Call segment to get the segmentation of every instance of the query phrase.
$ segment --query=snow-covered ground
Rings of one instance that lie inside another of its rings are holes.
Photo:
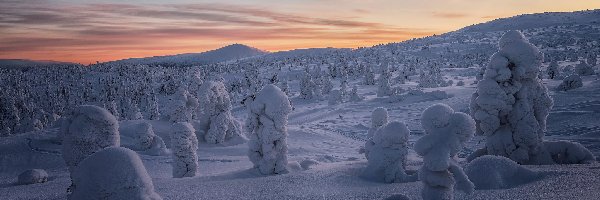
[[[199,175],[191,178],[172,178],[171,156],[141,156],[144,164],[153,180],[156,192],[166,199],[383,199],[396,194],[403,194],[413,199],[420,199],[421,182],[387,184],[368,181],[360,176],[367,163],[364,155],[358,153],[370,125],[371,111],[377,107],[387,108],[391,121],[404,121],[411,131],[409,142],[410,146],[424,134],[419,121],[422,110],[435,103],[445,103],[457,111],[467,112],[471,94],[474,92],[473,77],[458,77],[465,80],[465,86],[452,86],[425,90],[443,90],[449,94],[450,98],[439,99],[424,94],[408,96],[402,101],[390,101],[389,97],[376,97],[376,86],[360,86],[358,94],[366,96],[363,102],[348,102],[328,107],[327,101],[305,100],[297,98],[292,99],[295,108],[289,116],[288,134],[290,174],[263,176],[252,165],[247,156],[247,144],[224,146],[201,143],[197,152],[199,163]],[[60,146],[53,141],[57,128],[4,137],[0,142],[0,193],[3,199],[66,199],[66,189],[70,184],[69,173],[60,154]],[[600,100],[600,82],[597,76],[585,76],[583,87],[565,92],[552,90],[562,81],[558,80],[545,80],[555,104],[548,118],[548,131],[545,140],[566,140],[579,142],[591,150],[596,156],[600,155]],[[600,199],[600,185],[596,182],[600,174],[600,164],[525,166],[541,174],[539,178],[507,189],[477,190],[471,196],[456,192],[456,199]],[[49,174],[49,182],[30,185],[16,185],[17,175],[25,169],[44,168]],[[483,137],[476,135],[459,154],[461,164],[465,165],[464,157],[483,145]],[[169,134],[170,123],[165,121],[151,121],[156,134],[165,139],[165,143],[170,147]],[[408,173],[414,173],[422,164],[422,160],[411,148],[408,159]],[[244,119],[247,111],[234,108],[234,115],[239,119]],[[462,70],[448,70],[446,76],[451,77],[458,76]],[[310,159],[319,163],[302,167],[299,163]],[[120,121],[121,128],[142,121]],[[407,86],[415,83],[407,82]]]

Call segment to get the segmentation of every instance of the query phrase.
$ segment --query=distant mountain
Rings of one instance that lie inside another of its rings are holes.
[[[221,48],[200,53],[190,53],[162,56],[157,56],[142,58],[132,58],[114,61],[107,62],[105,63],[118,64],[190,64],[199,65],[215,63],[238,59],[268,54],[268,52],[255,48],[241,44],[233,44]]]
[[[18,59],[0,59],[0,67],[23,67],[42,66],[46,66],[58,64],[70,65],[74,65],[76,63],[62,62],[56,61],[42,60],[38,60]]]

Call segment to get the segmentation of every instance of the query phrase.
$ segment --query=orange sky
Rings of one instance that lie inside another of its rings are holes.
[[[117,1],[113,0],[89,0],[84,3],[72,0],[30,0],[26,1],[8,0],[0,2],[0,58],[67,61],[85,64],[127,58],[207,51],[234,43],[240,43],[270,51],[315,47],[358,47],[405,40],[455,30],[468,25],[519,14],[552,11],[570,11],[600,8],[600,1],[580,0],[561,1],[555,0],[435,0],[428,1],[416,0],[248,0],[242,2],[233,0],[207,1],[176,0],[170,1],[146,0]]]

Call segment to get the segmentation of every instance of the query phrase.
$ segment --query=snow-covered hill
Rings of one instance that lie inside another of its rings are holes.
[[[241,44],[233,44],[221,48],[200,53],[191,53],[162,56],[157,56],[142,58],[132,58],[108,62],[104,64],[176,64],[199,65],[210,64],[232,60],[267,54],[268,52]]]

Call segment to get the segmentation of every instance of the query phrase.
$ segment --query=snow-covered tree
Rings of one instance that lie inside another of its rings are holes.
[[[378,80],[378,83],[377,96],[380,97],[392,95],[392,89],[390,85],[391,72],[389,72],[389,70],[387,66],[384,66],[381,74]]]
[[[151,95],[151,97],[147,99],[147,110],[148,108],[147,119],[150,120],[157,120],[160,118],[160,114],[158,104],[156,95]]]
[[[68,114],[67,120],[63,122],[60,132],[63,137],[62,155],[71,173],[72,173],[75,167],[84,159],[90,155],[107,147],[120,145],[120,141],[118,128],[119,126],[118,122],[113,115],[103,108],[91,105],[82,105],[72,110],[72,112]]]
[[[73,182],[77,186],[68,197],[68,199],[76,200],[81,199],[91,200],[118,199],[133,199],[156,200],[162,199],[154,190],[152,180],[137,153],[126,148],[120,147],[109,147],[91,155],[81,162],[75,170],[73,174]]]
[[[417,141],[414,146],[415,151],[423,158],[423,165],[419,171],[419,178],[423,184],[422,197],[427,200],[444,199],[453,199],[453,191],[455,187],[459,190],[469,193],[473,192],[474,186],[464,172],[455,159],[456,154],[461,150],[466,142],[471,139],[476,129],[474,120],[467,114],[455,111],[445,104],[436,104],[427,108],[422,114],[421,119],[421,123],[426,134]]]
[[[558,63],[556,61],[552,61],[549,65],[547,69],[547,74],[549,79],[554,79],[559,76],[560,73],[558,67]]]
[[[583,86],[583,84],[582,80],[579,75],[575,74],[573,74],[563,79],[562,83],[558,86],[557,87],[556,89],[560,91],[565,91],[574,89],[579,88]]]
[[[198,141],[195,135],[195,131],[191,124],[186,122],[179,122],[173,124],[171,128],[171,143],[172,143],[171,147],[173,156],[173,160],[172,164],[173,168],[173,174],[172,172],[174,178],[191,177],[195,176],[197,172],[198,168],[198,158],[196,152],[198,148]]]
[[[306,70],[300,80],[300,96],[301,98],[309,100],[314,98],[314,88],[316,84],[314,82],[312,78],[310,73],[307,71]]]
[[[198,115],[201,122],[200,130],[198,130],[199,137],[203,137],[206,142],[214,144],[223,143],[234,138],[237,138],[245,140],[239,122],[232,116],[231,111],[232,107],[229,95],[223,83],[219,81],[205,81],[202,86],[199,93],[199,102],[202,106]]]
[[[546,119],[553,104],[546,87],[538,77],[539,70],[543,57],[541,52],[533,45],[528,42],[519,31],[509,31],[501,37],[499,44],[499,51],[492,56],[486,69],[483,79],[477,83],[477,91],[472,95],[470,107],[471,113],[477,123],[477,133],[486,136],[486,148],[476,152],[481,155],[486,154],[504,156],[522,164],[544,164],[552,162],[543,149],[542,138],[546,129]]]
[[[595,73],[593,66],[589,65],[585,62],[581,61],[581,63],[577,65],[576,64],[575,70],[575,74],[582,76],[585,76],[594,75]]]
[[[375,75],[374,73],[371,65],[367,65],[365,69],[364,80],[364,84],[367,85],[375,85]]]
[[[363,175],[369,178],[387,183],[416,181],[416,176],[408,175],[405,170],[407,156],[408,154],[408,138],[410,133],[406,125],[401,122],[394,121],[385,125],[376,132],[372,140],[374,144],[372,146],[369,152],[369,158],[367,167],[363,173]]]
[[[356,84],[352,89],[349,95],[350,101],[355,102],[362,101],[364,98],[358,94],[357,88]]]
[[[131,149],[144,152],[144,154],[153,155],[163,155],[167,154],[167,149],[165,144],[162,138],[154,133],[153,128],[151,124],[147,122],[142,122],[144,123],[135,124],[133,129],[133,135],[132,135],[135,144],[131,147]]]
[[[169,113],[168,117],[170,122],[174,123],[179,122],[190,122],[192,119],[192,113],[195,108],[198,107],[198,99],[192,96],[184,87],[180,87],[175,94],[171,95],[165,111]]]
[[[367,133],[367,141],[365,142],[365,146],[358,152],[363,153],[364,153],[368,161],[369,157],[369,153],[371,149],[374,145],[375,143],[373,139],[374,136],[378,129],[379,129],[384,126],[388,123],[388,114],[386,109],[382,107],[378,107],[372,112],[371,119],[371,126]]]
[[[343,102],[342,92],[339,90],[332,90],[329,95],[328,101],[328,105],[335,105],[339,104]]]
[[[276,174],[287,173],[287,121],[288,115],[291,111],[291,106],[287,97],[279,88],[274,85],[266,85],[257,96],[250,106],[246,126],[249,133],[249,151],[248,155],[254,166],[263,174]]]

